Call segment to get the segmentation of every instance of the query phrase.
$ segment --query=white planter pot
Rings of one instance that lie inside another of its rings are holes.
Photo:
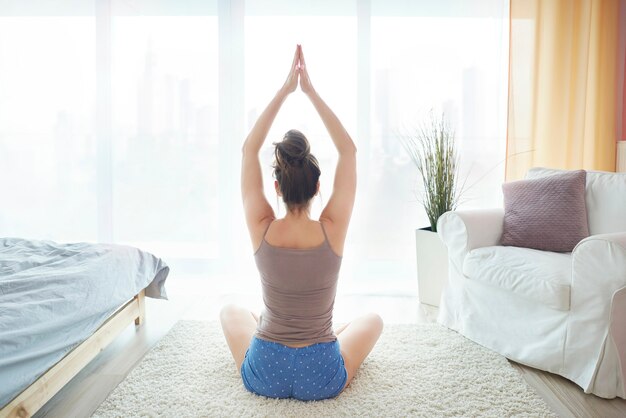
[[[443,288],[448,279],[448,255],[447,248],[441,240],[437,233],[427,230],[421,230],[419,228],[416,232],[416,248],[419,302],[434,306],[439,306],[441,296]]]

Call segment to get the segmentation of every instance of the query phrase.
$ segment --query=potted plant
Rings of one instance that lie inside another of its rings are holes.
[[[419,302],[438,307],[441,293],[448,276],[448,262],[447,249],[437,234],[437,220],[444,213],[455,209],[459,200],[458,175],[458,156],[455,141],[454,131],[442,113],[440,117],[430,111],[429,118],[417,130],[416,134],[403,137],[402,143],[416,166],[423,185],[423,192],[420,199],[423,205],[431,226],[416,230],[416,247]]]

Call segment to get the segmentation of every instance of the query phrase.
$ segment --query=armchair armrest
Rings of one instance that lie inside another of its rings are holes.
[[[615,356],[626,358],[625,346],[616,346],[614,342],[624,338],[624,318],[619,314],[626,311],[625,303],[626,279],[626,230],[625,232],[594,235],[586,238],[577,244],[572,253],[572,278],[570,294],[570,311],[564,361],[566,373],[577,382],[595,382],[593,387],[585,388],[585,392],[592,391],[600,396],[615,396],[614,382],[618,380],[617,371],[622,371]],[[589,367],[574,371],[567,370],[568,364],[575,364],[575,358],[582,353],[594,360]],[[596,341],[606,341],[606,344],[598,345]],[[594,379],[595,375],[605,376],[601,379]]]
[[[589,243],[593,241],[604,241],[615,244],[620,246],[624,249],[626,249],[626,231],[622,232],[608,233],[592,235],[580,241],[576,246],[573,251],[575,252],[580,247],[582,247]]]
[[[592,235],[584,239],[577,244],[572,253],[572,287],[585,286],[601,289],[610,297],[619,289],[626,286],[626,232]]]
[[[450,260],[453,263],[462,271],[463,260],[468,252],[476,248],[497,245],[499,244],[502,233],[504,213],[503,209],[491,209],[487,210],[477,210],[455,211],[447,212],[440,217],[437,224],[438,233],[444,243],[447,247]]]

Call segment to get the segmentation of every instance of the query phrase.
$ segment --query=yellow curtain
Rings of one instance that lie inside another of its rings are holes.
[[[508,112],[506,181],[523,178],[529,168],[539,166],[555,168],[615,171],[616,134],[619,4],[621,0],[510,0],[509,108]]]

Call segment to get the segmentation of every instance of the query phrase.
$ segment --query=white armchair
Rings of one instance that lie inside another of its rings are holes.
[[[587,172],[586,202],[590,235],[579,243],[571,253],[556,253],[525,248],[500,246],[504,213],[502,209],[492,210],[447,212],[438,221],[438,232],[449,250],[449,279],[442,296],[438,321],[468,338],[517,362],[564,376],[581,386],[585,392],[608,398],[618,397],[626,398],[626,173]],[[531,169],[526,178],[539,177],[561,172],[557,170]]]

